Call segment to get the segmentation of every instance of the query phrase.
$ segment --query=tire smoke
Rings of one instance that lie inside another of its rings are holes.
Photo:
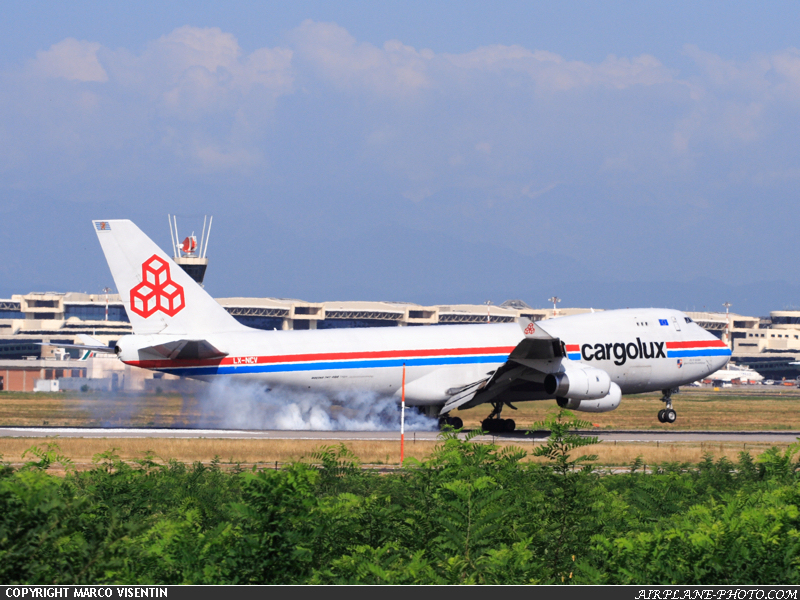
[[[273,388],[268,390],[262,385],[219,378],[197,393],[200,427],[233,429],[322,430],[376,431],[399,430],[401,409],[397,399],[368,392],[354,390],[328,394],[287,388]],[[405,428],[409,431],[432,431],[438,428],[437,419],[424,416],[413,408],[406,407]]]

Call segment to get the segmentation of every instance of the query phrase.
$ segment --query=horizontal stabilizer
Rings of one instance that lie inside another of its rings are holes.
[[[77,336],[80,340],[85,346],[90,347],[94,349],[105,347],[109,347],[101,341],[91,336],[84,334],[78,334]]]
[[[208,342],[204,340],[177,340],[158,345],[142,348],[140,352],[159,354],[171,360],[200,360],[222,358],[228,355],[228,354],[219,350]]]
[[[56,342],[42,342],[36,344],[42,346],[49,346],[67,349],[90,350],[93,352],[114,354],[115,349],[106,345],[72,344]],[[91,339],[90,336],[81,336],[83,337],[87,337]]]

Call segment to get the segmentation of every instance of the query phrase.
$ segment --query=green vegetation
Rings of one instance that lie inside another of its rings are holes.
[[[665,464],[648,469],[637,459],[623,474],[602,474],[590,467],[591,456],[571,456],[589,441],[571,435],[569,430],[586,425],[563,411],[543,424],[553,432],[547,444],[534,449],[547,463],[523,462],[524,450],[476,443],[445,431],[433,453],[424,461],[409,460],[401,472],[382,475],[361,469],[353,453],[344,445],[319,448],[312,458],[316,466],[298,463],[280,470],[222,470],[217,460],[210,465],[154,462],[152,454],[132,463],[121,461],[113,449],[97,456],[93,470],[76,471],[55,444],[30,449],[21,468],[0,467],[0,583],[162,583],[497,583],[800,584],[800,470],[796,457],[800,445],[767,451],[756,460],[743,451],[737,462],[709,457],[698,465]],[[67,475],[55,477],[47,470],[58,464]]]

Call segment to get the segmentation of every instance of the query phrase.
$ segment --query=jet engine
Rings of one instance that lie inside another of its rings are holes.
[[[579,400],[586,400],[602,398],[609,394],[611,382],[609,376],[604,370],[590,367],[571,369],[567,372],[551,373],[545,377],[544,384],[546,393],[553,396]]]
[[[590,367],[571,368],[565,372],[548,374],[544,381],[545,391],[549,394],[555,396],[560,407],[585,412],[607,412],[617,408],[621,400],[621,391],[618,385],[610,381],[610,376],[604,370]]]
[[[592,399],[583,399],[569,398],[560,396],[556,398],[558,405],[563,408],[585,412],[608,412],[614,410],[619,406],[621,399],[621,391],[618,385],[612,382],[609,387],[610,387],[608,394],[604,397]]]

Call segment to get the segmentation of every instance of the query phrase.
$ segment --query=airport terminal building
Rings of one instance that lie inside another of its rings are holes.
[[[121,298],[115,294],[32,292],[0,300],[0,390],[34,390],[37,380],[45,383],[57,380],[63,388],[104,388],[146,389],[172,377],[124,365],[112,354],[99,354],[73,349],[67,351],[47,344],[81,344],[80,335],[88,335],[111,347],[123,336],[133,332]],[[422,306],[405,302],[340,301],[315,303],[292,299],[239,297],[216,299],[233,317],[246,326],[266,330],[294,330],[377,327],[442,326],[452,324],[506,323],[525,318],[535,321],[587,312],[593,309],[556,308],[559,298],[551,298],[552,308],[533,308],[521,300],[508,300],[500,304]],[[724,340],[732,348],[734,360],[748,364],[769,379],[795,378],[800,372],[794,362],[800,362],[800,311],[777,311],[764,318],[716,312],[692,312],[686,313],[699,325]],[[201,286],[208,266],[207,249],[213,217],[204,219],[199,243],[194,233],[181,241],[176,217],[169,215],[173,260]]]

